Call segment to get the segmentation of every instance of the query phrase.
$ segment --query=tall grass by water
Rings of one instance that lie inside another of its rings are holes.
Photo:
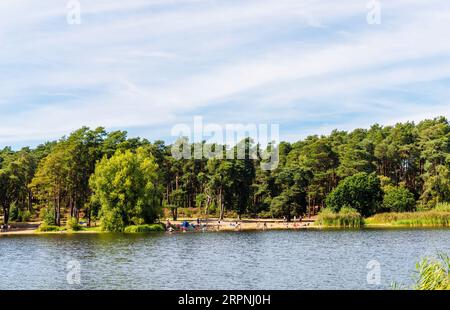
[[[437,258],[423,258],[420,262],[416,264],[416,270],[417,274],[415,278],[415,283],[411,288],[415,290],[450,290],[450,259],[448,255],[443,253],[439,253]],[[403,287],[397,283],[393,283],[393,289],[400,289]]]
[[[160,232],[165,231],[165,230],[162,224],[145,224],[143,225],[135,225],[127,226],[124,231],[126,233],[139,233],[156,232]]]
[[[450,212],[434,209],[429,211],[411,212],[396,213],[396,212],[387,213],[383,213],[377,214],[371,217],[366,219],[366,224],[385,224],[403,226],[419,226],[442,227],[446,227],[450,226]]]
[[[416,282],[415,289],[422,290],[450,290],[450,258],[445,254],[438,254],[438,260],[434,259],[428,259],[426,258],[419,262],[416,267],[419,274],[419,276]]]
[[[446,212],[450,212],[450,203],[441,203],[437,204],[435,208],[433,210],[437,211]]]
[[[364,221],[362,217],[355,209],[343,207],[338,213],[336,213],[326,208],[321,211],[318,216],[317,224],[324,227],[337,227],[354,228],[358,228],[364,226]]]

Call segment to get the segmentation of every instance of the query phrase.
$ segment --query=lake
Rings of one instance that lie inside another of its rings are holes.
[[[411,285],[416,261],[426,255],[434,255],[439,251],[450,253],[450,229],[419,229],[311,230],[296,231],[232,232],[171,234],[114,234],[32,235],[0,236],[0,289],[387,289],[393,281]],[[380,284],[367,284],[367,264],[375,259],[380,265]],[[80,268],[80,283],[69,284],[67,280],[68,272],[76,271],[77,263]]]

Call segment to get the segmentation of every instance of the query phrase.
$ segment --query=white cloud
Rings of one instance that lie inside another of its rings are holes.
[[[82,24],[78,26],[65,25],[65,1],[34,2],[17,0],[3,0],[0,4],[0,144],[54,138],[83,125],[116,127],[159,126],[165,130],[174,122],[194,113],[208,115],[210,110],[231,101],[254,105],[253,109],[230,111],[227,116],[244,121],[271,118],[287,122],[314,121],[318,124],[307,129],[313,133],[327,127],[322,117],[332,115],[359,114],[358,120],[349,116],[344,125],[350,127],[357,125],[364,114],[389,122],[439,113],[449,116],[447,91],[433,96],[433,85],[419,95],[428,97],[432,107],[423,102],[419,109],[405,101],[398,102],[395,109],[386,111],[369,103],[394,101],[387,92],[405,89],[416,83],[432,83],[450,77],[450,42],[446,39],[450,34],[450,5],[443,0],[383,2],[383,24],[376,26],[365,25],[366,6],[363,0],[330,1],[269,0],[253,1],[142,1],[82,1]],[[336,102],[336,98],[345,98],[345,102]],[[216,118],[207,121],[225,122]],[[375,91],[380,98],[372,98]]]

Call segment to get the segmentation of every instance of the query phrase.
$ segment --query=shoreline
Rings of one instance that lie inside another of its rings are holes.
[[[189,230],[186,232],[209,232],[252,231],[281,230],[296,230],[312,228],[318,228],[314,224],[314,220],[313,218],[299,222],[286,222],[281,219],[269,220],[257,220],[245,219],[241,220],[231,219],[224,219],[219,224],[217,220],[211,220],[207,222],[206,230],[202,231],[201,229],[195,230]],[[39,224],[35,223],[33,228],[22,224],[10,231],[0,232],[0,236],[17,235],[31,235],[54,234],[98,234],[111,233],[95,229],[99,226],[94,226],[90,228],[85,227],[81,230],[75,231],[71,230],[49,231],[38,231]],[[171,221],[172,225],[179,225],[185,221],[192,223],[196,223],[196,219],[186,219],[188,218],[175,221]],[[184,233],[181,231],[175,231],[171,233]],[[264,223],[266,223],[266,227],[264,227]],[[239,222],[239,225],[234,224]],[[170,233],[167,230],[166,233]]]
[[[204,232],[258,232],[279,230],[288,230],[295,231],[315,229],[316,230],[353,230],[376,229],[449,229],[449,226],[417,225],[397,225],[389,223],[375,224],[367,224],[359,228],[332,226],[327,226],[315,225],[313,218],[298,222],[286,222],[282,220],[243,220],[239,221],[228,219],[222,220],[219,224],[217,220],[212,221],[207,223],[206,230],[188,230],[187,233]],[[68,230],[41,232],[37,230],[40,224],[34,223],[28,226],[26,225],[18,225],[23,227],[18,227],[6,232],[0,232],[0,236],[28,235],[67,234],[106,234],[111,232],[102,231],[94,227],[77,231]],[[184,220],[171,221],[171,223],[176,225],[186,221],[195,222],[195,219],[182,219]],[[165,233],[173,234],[186,233],[182,231],[176,231],[170,232],[166,231]],[[263,227],[264,223],[266,223],[266,227]],[[134,233],[125,233],[129,235]]]

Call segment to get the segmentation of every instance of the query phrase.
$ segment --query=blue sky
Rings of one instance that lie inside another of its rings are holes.
[[[334,128],[348,130],[377,123],[387,125],[409,120],[415,121],[440,115],[450,116],[450,2],[445,0],[411,0],[381,1],[381,24],[371,25],[366,22],[368,0],[313,1],[282,0],[81,0],[81,25],[67,25],[67,0],[1,0],[0,5],[0,147],[10,145],[16,148],[58,138],[84,125],[128,130],[130,135],[171,141],[170,129],[178,123],[192,123],[194,115],[201,115],[206,123],[279,123],[281,140],[295,141],[311,134],[327,134]]]

